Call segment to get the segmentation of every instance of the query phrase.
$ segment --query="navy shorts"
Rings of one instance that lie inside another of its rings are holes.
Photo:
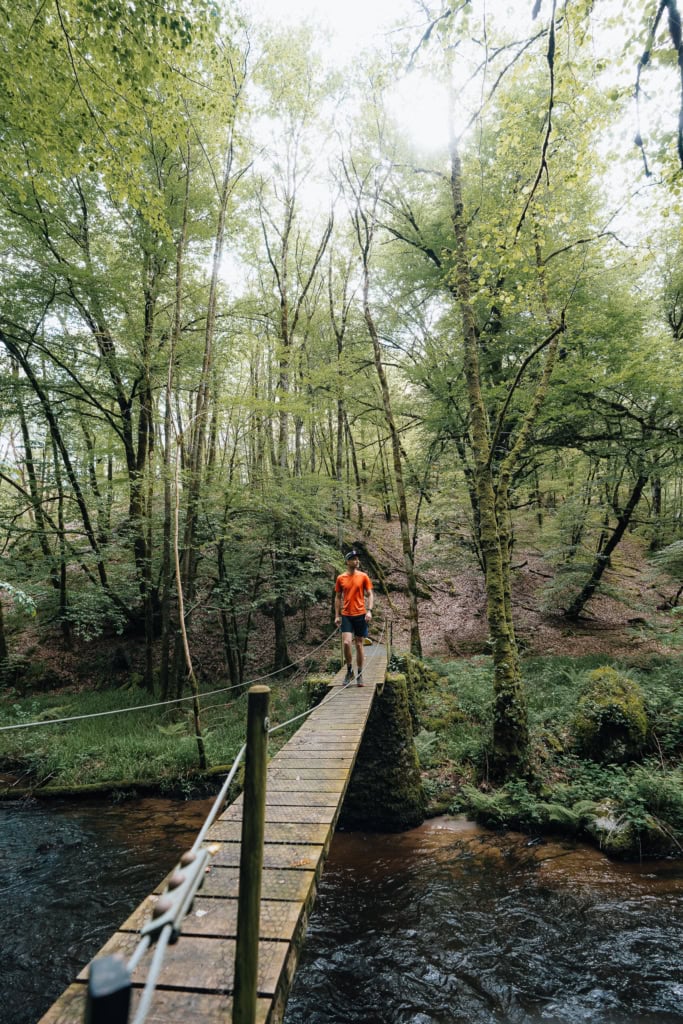
[[[368,636],[369,628],[364,613],[363,615],[353,616],[342,615],[342,620],[341,629],[342,633],[351,633],[358,638],[364,638]]]

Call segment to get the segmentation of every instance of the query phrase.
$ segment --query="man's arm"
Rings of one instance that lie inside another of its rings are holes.
[[[374,592],[371,586],[366,589],[365,601],[366,605],[366,615],[371,614],[374,604]]]
[[[342,594],[335,590],[335,625],[339,625],[341,621]]]

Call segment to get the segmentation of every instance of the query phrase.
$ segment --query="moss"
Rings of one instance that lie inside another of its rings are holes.
[[[415,827],[423,821],[425,816],[425,800],[413,738],[406,677],[402,674],[392,673],[387,675],[383,693],[375,697],[343,807],[340,822],[342,828],[392,832]]]
[[[594,761],[605,763],[621,763],[634,760],[640,756],[647,737],[648,721],[642,692],[637,684],[611,667],[602,667],[591,672],[579,700],[573,722],[573,731],[579,752]]]
[[[307,708],[312,708],[321,702],[327,694],[331,686],[332,681],[328,676],[312,675],[307,677],[305,682],[306,694],[306,704]]]

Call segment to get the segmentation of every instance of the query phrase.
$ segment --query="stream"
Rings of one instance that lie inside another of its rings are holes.
[[[438,818],[402,835],[336,834],[332,846],[283,1024],[470,1024],[530,1022],[609,1024],[674,1024],[683,1022],[683,861],[624,864],[608,861],[599,851],[579,843],[489,832],[461,819]],[[192,842],[211,804],[147,799],[118,804],[0,805],[0,885],[3,928],[0,933],[1,1024],[33,1024]]]

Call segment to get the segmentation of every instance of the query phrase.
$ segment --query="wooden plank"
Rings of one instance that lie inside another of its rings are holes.
[[[286,792],[291,789],[297,789],[302,787],[303,780],[299,779],[283,778],[276,776],[269,780],[270,792]],[[323,780],[316,781],[316,787],[320,792],[335,793],[340,798],[346,787],[346,779],[328,780]]]
[[[289,779],[306,783],[310,782],[314,783],[324,780],[347,780],[349,773],[348,768],[335,768],[329,769],[302,765],[297,767],[274,767],[268,774],[269,783],[272,778],[281,779]]]
[[[181,941],[168,946],[159,977],[159,988],[212,992],[231,991],[234,973],[235,943],[234,939],[183,936]],[[288,942],[263,940],[259,944],[259,959],[257,985],[258,994],[262,996],[274,995],[288,952]],[[127,959],[132,955],[138,942],[138,936],[133,933],[116,932],[103,947],[100,955],[118,954]],[[141,962],[133,974],[133,983],[144,985],[148,967],[149,954]],[[88,966],[77,976],[81,980],[87,980],[88,970]]]
[[[176,990],[157,990],[146,1018],[147,1024],[186,1024],[198,1022],[202,1024],[229,1024],[232,1018],[232,997],[222,994],[210,994]],[[86,982],[76,982],[69,987],[41,1019],[39,1024],[72,1024],[83,1021],[86,1001]],[[256,1024],[265,1024],[272,1002],[270,998],[260,998],[257,1004]],[[132,996],[132,1002],[129,1020],[134,1018],[142,989],[134,988]]]
[[[301,868],[315,870],[323,852],[323,845],[305,845],[277,843],[273,844],[265,843],[264,848],[264,868]],[[240,860],[240,842],[231,843],[220,844],[218,852],[214,855],[212,867],[232,867],[239,866]]]
[[[237,909],[237,900],[218,897],[207,897],[202,895],[195,899],[193,909],[183,923],[182,935],[194,935],[231,938],[236,937]],[[261,938],[287,942],[296,928],[302,913],[302,905],[299,901],[261,900]],[[122,932],[138,932],[150,918],[158,896],[150,895],[133,913],[119,930]]]
[[[325,792],[312,793],[301,789],[292,789],[285,792],[272,790],[267,793],[266,800],[266,816],[270,807],[291,806],[299,805],[306,808],[321,807],[337,807],[339,802],[335,795]],[[239,797],[220,817],[217,821],[241,820],[242,812],[242,801]],[[213,835],[211,830],[209,836]]]
[[[282,806],[278,805],[268,806],[266,810],[266,822],[282,822],[307,824],[312,823],[330,824],[336,814],[336,805],[332,807],[307,807],[300,804],[286,804]]]
[[[271,900],[305,901],[316,876],[316,871],[264,869],[262,884],[262,899]],[[234,898],[238,896],[239,884],[239,871],[235,868],[215,866],[207,876],[202,892],[203,896],[217,896],[227,898]]]
[[[269,820],[266,814],[265,843],[323,844],[327,841],[330,828],[331,814],[328,821],[313,823],[301,823],[291,822],[286,818],[279,822]],[[216,841],[231,842],[241,842],[241,819],[233,820],[220,820],[211,828],[211,838]]]
[[[271,768],[278,768],[287,767],[294,768],[304,766],[325,769],[341,768],[347,770],[355,759],[355,751],[341,750],[337,753],[322,748],[305,748],[298,750],[288,750],[280,755],[271,762]]]

